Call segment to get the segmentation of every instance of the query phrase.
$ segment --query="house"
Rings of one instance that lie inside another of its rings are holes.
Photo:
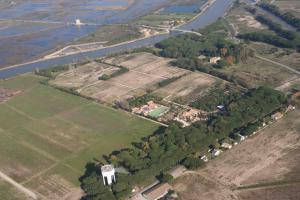
[[[212,153],[212,156],[216,157],[220,155],[222,152],[222,151],[218,149],[214,149],[211,153]]]
[[[224,142],[224,143],[221,144],[221,147],[225,149],[231,149],[232,147],[232,145]]]
[[[274,120],[278,120],[282,118],[283,116],[283,114],[279,112],[278,112],[274,114],[270,117]]]
[[[240,134],[236,134],[239,136],[240,140],[241,141],[245,140],[247,137],[248,136],[244,136]]]
[[[168,183],[163,183],[156,185],[153,187],[147,190],[142,194],[145,199],[148,200],[157,200],[163,197],[168,194],[169,190],[173,189],[172,188]]]
[[[222,57],[213,57],[211,58],[210,59],[210,63],[215,64],[222,59],[220,58]]]
[[[208,159],[206,155],[203,155],[200,159],[204,161],[204,162],[208,162]]]

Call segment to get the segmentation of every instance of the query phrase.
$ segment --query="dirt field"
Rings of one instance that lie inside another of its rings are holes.
[[[183,200],[194,200],[198,199],[223,200],[239,199],[246,200],[262,199],[267,200],[298,200],[300,195],[300,110],[298,109],[290,113],[282,119],[268,127],[257,135],[248,139],[232,149],[224,153],[219,157],[209,162],[206,168],[186,175],[176,180],[174,184],[175,189]]]
[[[103,74],[110,75],[114,72],[118,70],[119,70],[119,68],[109,65],[101,63],[96,62],[93,62],[80,66],[76,68],[72,68],[69,70],[58,75],[54,81],[51,81],[52,84],[68,88],[81,88],[88,85],[93,84],[93,83],[98,81],[98,78],[102,76]]]
[[[74,88],[83,95],[88,96],[106,103],[112,104],[117,100],[123,100],[133,96],[143,95],[148,90],[155,89],[158,82],[174,77],[177,77],[191,72],[171,66],[170,63],[171,59],[161,58],[149,53],[140,53],[136,54],[124,55],[106,59],[105,62],[110,64],[92,63],[63,73],[57,76],[57,78],[50,83],[60,86]],[[102,73],[113,72],[117,68],[108,64],[120,65],[129,69],[130,71],[108,80],[98,80],[98,78]],[[187,76],[191,78],[199,78],[196,84],[202,84],[205,86],[214,80],[211,77],[197,72],[197,75]],[[173,93],[177,92],[178,88],[173,88]],[[186,84],[185,87],[189,87]]]
[[[192,98],[192,96],[197,95],[197,96],[201,94],[201,92],[205,91],[212,87],[215,83],[217,79],[216,78],[203,73],[193,72],[191,72],[184,76],[178,80],[170,84],[155,91],[156,93],[169,97],[166,99],[170,100],[174,100],[179,98],[182,99],[187,99],[185,100]]]
[[[111,104],[118,100],[124,100],[133,96],[138,96],[143,94],[150,90],[154,90],[154,92],[159,94],[163,97],[169,97],[168,100],[190,95],[196,91],[198,93],[214,85],[216,78],[206,74],[198,72],[193,72],[175,67],[170,64],[171,59],[159,57],[149,53],[137,53],[133,54],[128,54],[104,59],[107,64],[91,63],[63,73],[57,76],[55,80],[50,83],[60,86],[77,89],[77,91],[86,96]],[[98,80],[99,76],[104,73],[110,73],[119,68],[111,66],[114,65],[124,66],[130,70],[126,73],[108,80]],[[174,77],[182,77],[166,86],[157,89],[157,84],[162,81]]]

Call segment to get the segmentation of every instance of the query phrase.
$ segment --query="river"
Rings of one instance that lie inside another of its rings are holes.
[[[39,60],[35,62],[24,64],[19,65],[15,67],[8,68],[0,70],[0,79],[3,79],[15,76],[21,74],[34,71],[36,68],[43,69],[48,68],[55,65],[62,65],[86,60],[86,58],[95,58],[100,57],[114,53],[137,48],[150,45],[153,45],[171,36],[172,35],[166,34],[164,35],[159,35],[122,44],[111,47],[103,48],[103,49],[90,52],[81,53],[62,57],[45,60]],[[192,21],[186,24],[179,27],[181,29],[189,30],[202,28],[216,21],[218,18],[223,16],[232,4],[234,0],[216,0],[214,4],[199,16]]]

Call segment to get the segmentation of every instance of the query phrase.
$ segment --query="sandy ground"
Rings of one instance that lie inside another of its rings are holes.
[[[300,187],[299,181],[300,177],[300,110],[295,110],[285,117],[264,130],[257,135],[248,139],[232,149],[224,153],[216,159],[208,163],[206,168],[192,174],[188,174],[175,181],[174,186],[182,200],[204,199],[215,200],[221,199],[225,200],[237,199],[250,200],[255,199],[278,200],[287,199],[294,200],[299,199]]]
[[[109,104],[113,103],[117,100],[123,100],[133,96],[138,96],[143,94],[150,89],[155,89],[157,83],[168,78],[177,77],[189,72],[183,69],[177,68],[170,65],[170,59],[159,57],[149,53],[139,53],[137,54],[132,54],[119,56],[107,59],[104,61],[109,65],[96,63],[91,63],[75,69],[72,69],[57,76],[57,77],[52,83],[56,85],[75,89],[82,94]],[[105,70],[105,73],[114,71],[114,67],[108,64],[115,64],[127,67],[130,71],[105,81],[97,79]],[[199,82],[203,81],[206,85],[207,83],[206,76],[198,74],[196,78],[202,78],[197,81]]]

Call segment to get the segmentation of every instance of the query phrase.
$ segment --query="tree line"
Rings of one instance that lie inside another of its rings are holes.
[[[300,18],[296,17],[293,13],[289,12],[284,12],[280,11],[280,9],[275,5],[263,2],[258,5],[265,10],[266,10],[277,16],[287,23],[296,28],[300,31]]]

